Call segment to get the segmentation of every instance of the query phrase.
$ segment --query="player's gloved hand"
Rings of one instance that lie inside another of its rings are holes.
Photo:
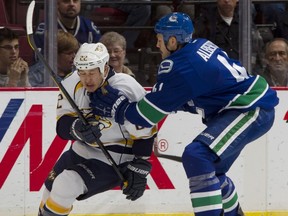
[[[101,131],[99,127],[99,124],[94,124],[90,123],[86,125],[80,120],[82,119],[77,118],[72,124],[71,126],[70,133],[75,139],[85,143],[92,146],[95,146],[96,143],[95,142],[102,136]],[[89,120],[88,121],[89,123]]]
[[[127,182],[127,184],[122,187],[123,193],[123,194],[127,195],[126,198],[133,201],[138,199],[139,198],[143,195],[146,188],[147,180],[147,176],[150,172],[152,168],[152,167],[151,163],[146,160],[138,158],[134,158],[134,160],[129,163],[122,171],[123,175]]]
[[[104,117],[113,117],[117,123],[122,124],[124,124],[125,112],[126,109],[129,105],[130,104],[127,98],[118,90],[108,85],[104,86],[94,92],[90,94],[90,102],[91,100],[90,106],[93,110],[93,114],[98,115]]]

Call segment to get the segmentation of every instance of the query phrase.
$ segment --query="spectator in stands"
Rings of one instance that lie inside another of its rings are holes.
[[[144,3],[142,4],[121,4],[117,3],[111,4],[108,6],[111,7],[116,8],[128,14],[126,21],[123,25],[124,26],[132,26],[130,27],[144,26],[146,25],[150,18],[151,12],[151,6],[150,4],[146,4],[145,2],[149,2],[151,0],[141,0],[138,2],[142,1]],[[126,38],[127,44],[127,48],[130,49],[135,48],[135,43],[140,33],[140,30],[136,29],[132,30],[126,30],[120,33]],[[118,1],[116,0],[111,0],[114,1]]]
[[[112,66],[115,71],[119,73],[125,73],[130,75],[135,78],[135,74],[128,67],[124,65],[126,53],[126,41],[125,37],[120,34],[116,32],[110,31],[112,32],[107,32],[100,38],[100,42],[101,42],[107,47],[110,57],[109,61],[109,65]]]
[[[174,0],[172,3],[168,4],[158,4],[156,7],[156,13],[155,17],[153,21],[156,22],[162,17],[166,15],[175,11],[184,13],[190,16],[191,19],[193,20],[195,16],[195,8],[194,4],[185,4],[185,0]],[[166,0],[162,0],[164,1]]]
[[[288,42],[286,39],[282,38],[276,38],[266,44],[265,51],[266,68],[263,73],[259,74],[260,75],[264,77],[270,86],[288,86]]]
[[[272,1],[268,2],[262,3],[255,3],[254,2],[257,13],[260,14],[261,22],[261,24],[273,24],[276,20],[276,16],[277,14],[282,12],[285,11],[285,3],[271,3]]]
[[[285,21],[285,17],[282,18],[282,14],[284,14],[285,8],[285,3],[271,3],[271,0],[270,2],[260,3],[254,3],[255,7],[255,15],[253,18],[255,23],[259,25],[257,28],[261,35],[265,44],[270,41],[275,37],[283,37],[281,31],[282,33],[282,27],[286,27],[281,25],[287,21]],[[286,19],[287,20],[288,16]]]
[[[101,36],[100,32],[92,21],[84,17],[79,15],[81,8],[81,0],[57,0],[58,6],[58,29],[62,29],[63,31],[68,32],[75,36],[77,40],[78,40],[80,44],[87,42],[88,43],[94,43],[98,42]],[[42,48],[43,50],[44,44],[45,23],[40,23],[35,33],[35,42],[38,48]]]
[[[73,61],[76,53],[79,47],[79,43],[75,37],[71,34],[68,32],[64,32],[63,30],[59,30],[57,36],[57,74],[60,80],[65,79],[66,75],[72,72],[74,67],[73,65]],[[42,62],[38,62],[30,67],[29,76],[29,80],[32,86],[35,87],[41,87],[45,86],[44,77],[44,66]]]
[[[28,79],[28,72],[29,70],[28,63],[23,60],[19,55],[19,40],[17,35],[10,29],[5,27],[1,27],[0,30],[0,87],[25,87],[30,86]]]
[[[238,0],[217,0],[216,9],[214,5],[207,9],[206,13],[202,13],[200,16],[195,19],[195,32],[193,35],[194,38],[200,37],[205,38],[212,41],[226,52],[230,58],[237,59],[239,60],[239,23],[238,4]],[[252,61],[253,69],[257,68],[262,66],[256,61],[260,59],[260,55],[259,50],[262,50],[264,45],[262,38],[260,34],[257,30],[254,24],[252,26]]]
[[[288,39],[288,3],[286,3],[287,5],[284,11],[282,11],[278,13],[276,13],[276,18],[275,24],[276,22],[276,27],[274,33],[274,37],[281,37],[286,39],[287,41]]]

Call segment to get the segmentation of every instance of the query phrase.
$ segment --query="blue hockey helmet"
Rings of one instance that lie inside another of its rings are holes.
[[[179,44],[181,44],[189,42],[192,40],[192,36],[194,29],[193,24],[189,16],[185,13],[173,12],[161,18],[156,24],[154,29],[157,34],[159,34],[158,33],[163,35],[164,42],[167,42],[168,40],[171,36],[175,36]]]

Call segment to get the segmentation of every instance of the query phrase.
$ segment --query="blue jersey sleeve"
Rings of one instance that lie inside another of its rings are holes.
[[[161,62],[158,72],[157,82],[150,93],[137,103],[133,105],[125,115],[128,120],[139,125],[154,125],[167,115],[173,111],[181,110],[182,107],[189,112],[201,114],[203,119],[208,119],[224,111],[234,109],[244,112],[255,109],[257,107],[265,109],[273,109],[278,103],[278,99],[275,91],[270,88],[264,78],[257,76],[251,76],[241,64],[239,61],[229,58],[226,53],[210,41],[203,39],[197,39],[172,54],[167,58]]]

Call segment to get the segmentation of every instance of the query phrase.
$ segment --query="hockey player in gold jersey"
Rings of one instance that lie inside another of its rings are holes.
[[[152,165],[149,161],[156,132],[156,127],[139,127],[127,121],[122,125],[116,123],[113,118],[96,116],[91,113],[89,94],[104,85],[108,84],[119,89],[128,97],[131,102],[139,100],[145,96],[145,89],[133,78],[127,74],[117,73],[108,65],[109,55],[106,48],[102,43],[90,44],[84,43],[77,52],[74,61],[77,70],[69,75],[61,82],[71,97],[87,119],[90,124],[88,126],[83,124],[65,96],[60,92],[58,99],[57,112],[57,125],[56,130],[58,135],[63,139],[74,140],[69,150],[63,153],[51,172],[45,182],[45,187],[39,210],[39,216],[58,216],[69,215],[75,200],[84,200],[94,195],[111,189],[117,186],[121,187],[127,199],[135,200],[142,196],[146,187],[146,177],[150,173]],[[95,143],[95,134],[100,138],[105,147],[116,163],[127,182],[127,186],[123,187],[123,183],[99,147]]]

